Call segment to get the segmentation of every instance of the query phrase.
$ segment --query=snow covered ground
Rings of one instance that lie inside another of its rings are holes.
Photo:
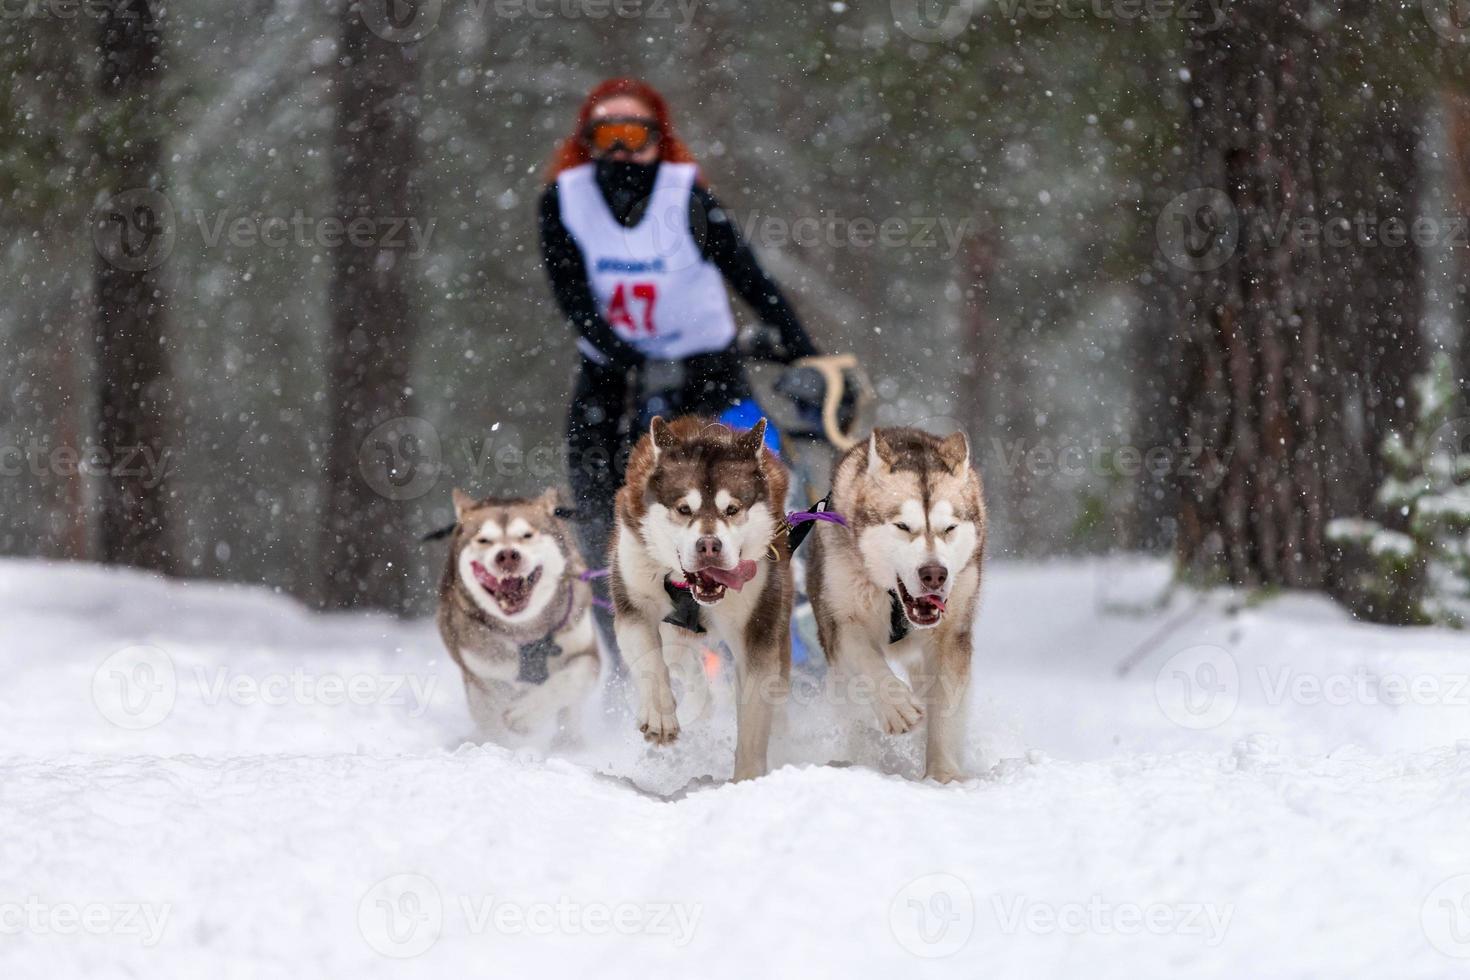
[[[570,757],[461,744],[469,724],[457,675],[428,623],[314,615],[264,590],[171,582],[90,567],[0,561],[0,829],[0,977],[643,977],[659,970],[690,977],[1451,976],[1470,969],[1470,636],[1357,626],[1322,598],[1291,596],[1255,605],[1228,594],[1166,596],[1167,568],[1153,561],[1046,564],[993,564],[977,634],[972,746],[978,779],[952,788],[914,782],[915,740],[885,740],[814,685],[800,684],[767,779],[728,785],[733,727],[724,695],[672,750],[651,750],[635,737],[619,691],[608,691],[584,748]]]

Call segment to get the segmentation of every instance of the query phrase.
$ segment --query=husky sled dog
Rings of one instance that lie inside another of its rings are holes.
[[[733,654],[736,671],[737,735],[734,774],[736,780],[765,774],[770,729],[776,703],[783,702],[790,671],[789,621],[793,591],[789,558],[784,539],[776,540],[789,478],[782,464],[763,445],[766,420],[738,435],[725,426],[690,416],[669,422],[656,417],[630,456],[625,484],[618,493],[611,573],[616,636],[638,696],[637,724],[647,740],[659,745],[675,741],[680,731],[668,663],[695,633],[707,633],[710,642],[723,641]]]
[[[945,783],[960,778],[965,728],[964,708],[971,661],[971,627],[979,592],[986,526],[981,479],[970,463],[968,442],[962,432],[943,439],[912,428],[876,429],[869,439],[848,451],[835,466],[830,509],[846,516],[849,527],[822,525],[813,530],[807,583],[822,646],[830,663],[852,679],[862,681],[885,733],[906,733],[928,716],[925,776]],[[889,660],[902,664],[919,692],[906,685],[891,671]]]
[[[590,588],[578,578],[583,569],[565,526],[556,514],[556,492],[550,489],[537,499],[475,499],[457,489],[453,492],[456,520],[448,560],[441,579],[437,620],[442,639],[463,673],[470,713],[484,738],[501,739],[556,733],[564,742],[577,740],[578,709],[596,686],[600,665],[592,626]]]

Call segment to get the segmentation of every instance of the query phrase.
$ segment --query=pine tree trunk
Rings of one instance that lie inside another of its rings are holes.
[[[1311,240],[1276,233],[1282,219],[1316,216],[1311,152],[1319,120],[1313,74],[1317,59],[1316,41],[1306,23],[1308,0],[1243,0],[1226,8],[1228,23],[1218,31],[1199,30],[1190,40],[1190,96],[1193,118],[1192,160],[1200,186],[1222,191],[1230,206],[1214,220],[1235,220],[1240,242],[1224,265],[1191,276],[1181,390],[1186,444],[1204,451],[1199,463],[1182,473],[1178,546],[1182,564],[1193,571],[1222,572],[1232,583],[1315,587],[1323,580],[1323,483],[1320,468],[1319,326],[1320,252]]]
[[[111,201],[94,215],[95,266],[96,408],[95,431],[103,477],[99,502],[99,548],[102,561],[168,571],[178,566],[168,539],[168,482],[163,468],[169,456],[170,383],[166,333],[166,296],[160,266],[167,253],[172,215],[157,190],[163,183],[161,85],[164,71],[161,27],[151,0],[103,5],[99,25],[99,113],[98,154],[101,173],[112,189]]]
[[[1427,369],[1428,362],[1420,330],[1423,289],[1423,255],[1413,236],[1413,224],[1420,215],[1417,155],[1421,113],[1401,101],[1385,103],[1368,123],[1368,132],[1362,145],[1369,151],[1357,156],[1367,167],[1358,185],[1369,189],[1371,197],[1363,206],[1377,228],[1370,245],[1364,249],[1364,261],[1356,292],[1360,319],[1358,358],[1352,368],[1362,380],[1365,453],[1374,492],[1388,473],[1380,450],[1389,432],[1410,433],[1417,414],[1411,381]],[[1357,512],[1370,513],[1373,506],[1371,495]],[[1390,223],[1395,222],[1407,235],[1401,241]]]
[[[369,482],[363,468],[380,465],[367,438],[379,424],[410,416],[409,371],[414,328],[404,250],[384,245],[354,245],[349,239],[335,250],[331,324],[327,355],[330,430],[327,456],[325,510],[320,555],[324,605],[337,608],[372,606],[405,609],[410,532],[403,518],[405,501],[379,481]],[[337,114],[333,155],[338,216],[348,228],[355,219],[409,218],[417,130],[410,103],[416,72],[412,48],[374,35],[354,8],[343,8],[342,40],[334,75]],[[397,452],[396,443],[375,448]]]

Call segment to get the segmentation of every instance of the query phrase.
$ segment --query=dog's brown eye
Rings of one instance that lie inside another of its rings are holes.
[[[739,512],[740,508],[738,504],[730,504],[725,510],[725,514],[728,516],[733,516]]]
[[[956,524],[951,524],[946,528],[944,533],[947,534],[951,533],[957,529],[958,525]]]
[[[911,533],[911,527],[905,523],[900,522],[896,522],[894,526],[901,531],[905,533]]]
[[[692,508],[686,503],[681,503],[677,508],[677,513],[686,517],[691,516],[693,512]]]
[[[480,536],[475,539],[476,543],[484,545],[488,545],[492,543],[488,537]]]
[[[535,532],[530,532],[528,531],[521,536],[522,540],[530,540],[535,536]]]

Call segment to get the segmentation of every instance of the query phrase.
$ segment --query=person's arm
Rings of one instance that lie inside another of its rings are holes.
[[[706,188],[695,184],[691,198],[691,226],[705,258],[713,262],[737,294],[751,306],[762,321],[778,330],[782,349],[780,359],[785,363],[819,353],[778,286],[759,264],[754,254],[724,210]]]
[[[552,183],[542,195],[540,210],[540,232],[542,256],[556,301],[581,338],[587,341],[611,366],[630,367],[642,361],[643,357],[636,349],[618,336],[599,310],[589,284],[583,255],[560,217],[559,197],[556,184]]]

